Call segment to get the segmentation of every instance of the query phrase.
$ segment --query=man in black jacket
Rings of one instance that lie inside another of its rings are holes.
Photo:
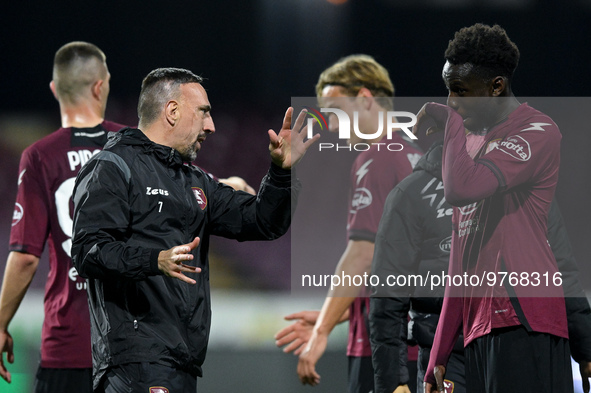
[[[92,332],[94,390],[109,392],[138,391],[196,391],[196,377],[202,375],[201,366],[205,358],[210,326],[210,302],[208,257],[209,235],[217,235],[240,240],[271,240],[283,235],[289,227],[292,207],[300,187],[298,180],[292,181],[291,169],[317,137],[304,141],[306,130],[300,130],[306,113],[301,113],[291,131],[292,108],[288,108],[280,133],[269,130],[272,163],[256,197],[216,182],[201,169],[185,164],[194,160],[206,137],[215,131],[210,105],[200,77],[185,69],[167,68],[152,71],[143,81],[138,105],[139,129],[125,129],[110,138],[103,152],[96,155],[80,172],[74,190],[75,212],[74,216],[73,261],[80,275],[87,278]]]
[[[376,249],[372,265],[372,273],[380,278],[380,283],[388,283],[388,277],[407,277],[414,275],[440,274],[448,268],[451,240],[451,206],[445,201],[441,176],[441,164],[442,142],[436,142],[418,162],[412,174],[399,183],[388,195],[376,237]],[[398,280],[401,285],[386,285],[373,287],[370,302],[370,337],[375,375],[374,385],[377,392],[407,391],[400,386],[410,383],[406,365],[406,342],[408,337],[420,347],[417,365],[418,389],[422,390],[422,382],[429,357],[429,353],[442,304],[444,286],[410,286]],[[460,341],[451,355],[446,376],[457,384],[454,393],[463,393],[463,346]],[[411,320],[407,333],[407,316],[410,310]]]

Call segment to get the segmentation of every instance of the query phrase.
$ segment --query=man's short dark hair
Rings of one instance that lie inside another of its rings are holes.
[[[520,54],[518,48],[509,38],[503,28],[498,25],[491,26],[479,23],[472,26],[463,28],[456,32],[453,40],[450,40],[444,56],[447,61],[453,65],[469,63],[474,66],[474,72],[489,80],[496,76],[503,76],[511,80],[514,72],[518,64]]]
[[[138,116],[141,124],[145,126],[150,124],[156,120],[160,114],[165,104],[170,100],[178,97],[180,85],[190,83],[202,83],[203,78],[186,69],[176,68],[159,68],[150,72],[143,80],[138,105]]]

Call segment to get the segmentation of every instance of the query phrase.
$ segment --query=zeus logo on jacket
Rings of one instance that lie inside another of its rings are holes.
[[[146,187],[146,195],[159,195],[168,196],[169,194],[170,193],[166,190],[155,188],[150,187]]]

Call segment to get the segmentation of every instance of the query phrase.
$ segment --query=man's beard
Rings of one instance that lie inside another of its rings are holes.
[[[196,144],[199,142],[196,140],[193,144],[189,145],[184,151],[179,151],[179,153],[183,161],[188,163],[192,162],[196,159],[197,153],[196,148]]]

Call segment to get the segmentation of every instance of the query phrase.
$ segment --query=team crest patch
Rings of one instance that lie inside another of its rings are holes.
[[[367,188],[361,187],[356,189],[352,198],[351,205],[351,213],[356,213],[357,211],[367,207],[371,205],[372,201],[372,194]]]
[[[15,206],[13,214],[12,222],[12,226],[14,226],[19,223],[22,218],[24,213],[24,209],[23,208],[19,203],[15,203]]]
[[[149,389],[149,393],[169,393],[169,391],[167,388],[163,387],[150,387]]]
[[[454,382],[448,380],[444,380],[444,392],[447,393],[453,393],[454,391]]]
[[[192,190],[197,201],[201,209],[203,210],[206,208],[207,204],[207,199],[204,192],[201,188],[197,187],[192,187]]]

